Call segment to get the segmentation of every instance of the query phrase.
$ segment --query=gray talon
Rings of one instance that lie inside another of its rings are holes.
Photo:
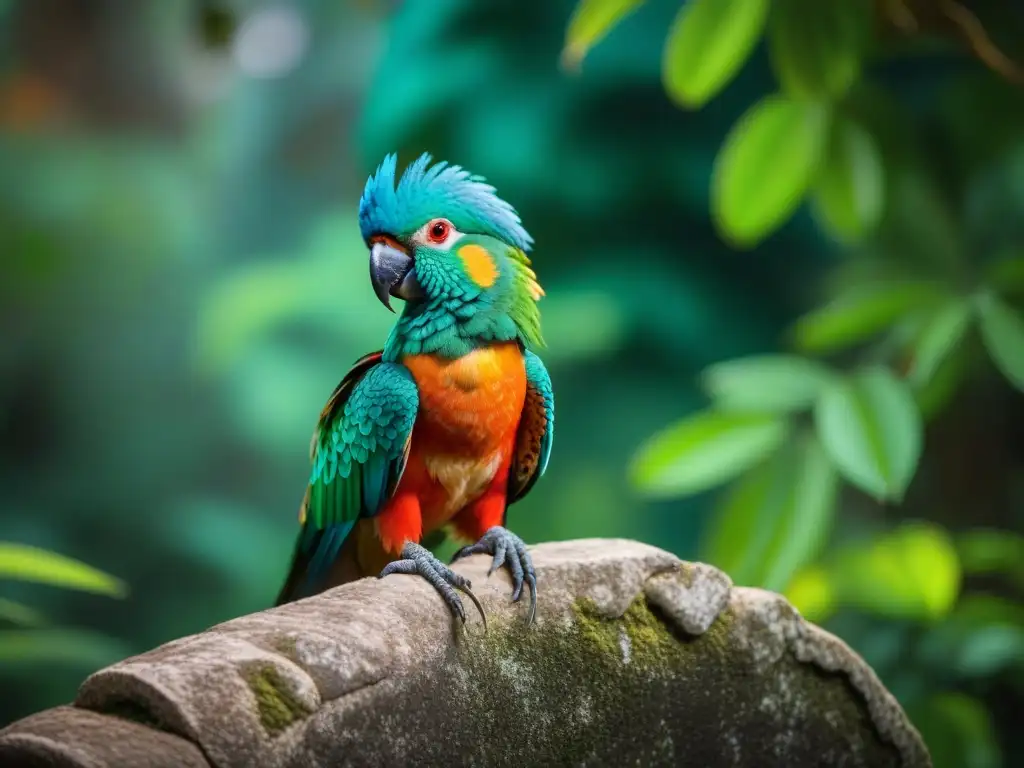
[[[465,624],[466,620],[465,610],[461,600],[456,592],[456,588],[463,592],[471,599],[481,616],[485,633],[487,629],[487,619],[482,605],[471,589],[471,581],[456,573],[434,556],[430,551],[416,543],[409,542],[403,548],[401,553],[402,559],[388,563],[380,573],[379,578],[394,574],[420,575],[437,590],[453,613]]]
[[[537,599],[536,578],[531,557],[522,539],[501,526],[496,526],[489,529],[477,543],[461,548],[452,558],[452,562],[474,554],[494,554],[488,576],[502,566],[507,566],[511,574],[513,586],[512,598],[513,602],[518,602],[522,595],[524,583],[529,586],[530,604],[527,623],[531,624],[535,620]]]

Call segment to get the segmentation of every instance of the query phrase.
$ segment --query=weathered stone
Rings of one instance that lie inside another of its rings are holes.
[[[683,564],[677,569],[652,576],[645,582],[644,589],[646,597],[683,631],[692,635],[703,634],[727,606],[732,582],[727,575],[712,566],[699,564]]]
[[[0,764],[6,768],[97,768],[101,766],[132,766],[136,768],[209,768],[209,764],[199,748],[185,739],[156,729],[148,722],[135,722],[133,718],[148,719],[143,711],[134,711],[127,703],[117,714],[105,715],[74,707],[59,707],[32,715],[7,728],[0,739]]]
[[[60,708],[25,719],[0,732],[0,765],[35,757],[38,764],[86,766],[191,765],[272,767],[414,765],[666,765],[711,768],[730,766],[854,766],[922,768],[931,764],[920,737],[869,667],[840,640],[805,622],[782,597],[759,590],[732,587],[726,576],[710,566],[684,563],[656,548],[625,540],[585,540],[534,547],[540,606],[536,626],[525,626],[526,600],[512,605],[507,574],[486,575],[490,558],[479,556],[458,563],[488,611],[491,628],[485,636],[475,615],[464,633],[457,630],[438,594],[422,579],[402,576],[356,582],[303,601],[234,620],[99,671],[84,683],[73,708]],[[147,764],[126,753],[90,751],[87,758],[67,757],[116,737],[118,727],[136,729],[161,741]],[[90,741],[82,734],[81,717],[96,721]],[[54,762],[39,763],[43,743]]]

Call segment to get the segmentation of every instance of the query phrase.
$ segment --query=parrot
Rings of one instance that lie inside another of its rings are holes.
[[[505,527],[508,506],[526,496],[548,467],[554,436],[554,399],[551,378],[537,351],[544,347],[538,303],[544,295],[528,254],[534,243],[515,208],[483,177],[423,153],[397,178],[397,154],[388,154],[366,181],[357,211],[361,235],[369,253],[370,282],[377,299],[393,313],[392,297],[405,302],[382,348],[355,361],[322,408],[310,445],[311,472],[299,512],[300,525],[289,572],[275,604],[281,605],[369,575],[418,574],[435,588],[456,618],[467,621],[459,591],[471,599],[486,625],[486,616],[469,580],[435,557],[423,542],[450,530],[469,543],[456,552],[451,562],[476,553],[492,556],[488,577],[502,566],[511,573],[513,603],[529,590],[528,625],[535,622],[538,580],[525,541]]]

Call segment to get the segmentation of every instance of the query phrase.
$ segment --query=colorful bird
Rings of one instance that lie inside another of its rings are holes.
[[[277,600],[278,605],[367,575],[418,574],[429,580],[463,623],[467,618],[456,588],[466,593],[484,614],[468,580],[452,571],[421,544],[425,536],[448,527],[475,543],[460,549],[454,559],[478,553],[494,555],[489,573],[504,565],[512,573],[514,602],[520,599],[525,583],[531,595],[527,621],[532,623],[536,610],[536,576],[524,541],[504,527],[508,505],[524,497],[546,469],[552,449],[554,422],[553,388],[543,362],[529,349],[543,346],[538,301],[544,295],[526,253],[533,244],[517,213],[484,179],[443,161],[433,165],[426,153],[411,164],[396,183],[396,155],[388,155],[367,182],[358,209],[362,235],[369,248],[370,278],[378,299],[391,310],[391,296],[406,301],[383,349],[358,360],[333,392],[321,414],[311,445],[312,472],[300,510],[300,530],[289,575]]]

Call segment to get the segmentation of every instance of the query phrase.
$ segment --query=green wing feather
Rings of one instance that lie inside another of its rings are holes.
[[[550,458],[554,435],[554,396],[550,377],[541,359],[534,353],[526,350],[524,357],[527,381],[527,389],[509,479],[508,504],[525,496],[546,470]]]
[[[393,493],[404,469],[418,406],[418,391],[410,372],[402,364],[381,362],[370,368],[354,387],[343,405],[335,405],[333,414],[319,428],[313,454],[305,523],[318,529],[351,522],[377,513]]]
[[[291,572],[278,600],[278,605],[315,589],[328,573],[346,538],[358,520],[376,515],[393,495],[407,463],[413,428],[419,404],[418,390],[410,372],[400,364],[382,362],[380,352],[362,358],[356,363],[332,394],[322,412],[311,442],[311,473],[300,513],[302,528],[297,541]]]

